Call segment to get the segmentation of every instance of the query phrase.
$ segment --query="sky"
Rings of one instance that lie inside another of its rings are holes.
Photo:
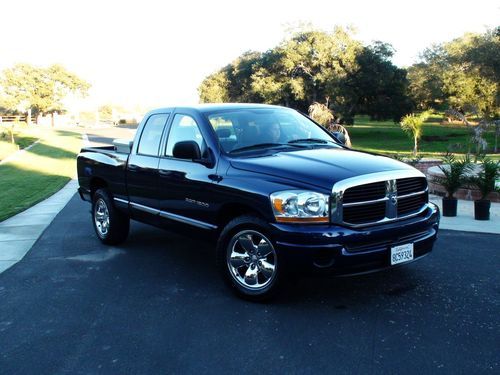
[[[464,1],[432,0],[407,1],[378,0],[374,1],[342,0],[233,1],[217,0],[195,1],[190,0],[174,1],[54,0],[4,0],[1,5],[0,30],[0,71],[22,61],[43,67],[57,62],[92,84],[89,96],[80,106],[91,108],[107,102],[131,107],[147,108],[198,103],[197,88],[204,78],[248,50],[266,51],[280,43],[286,35],[286,31],[302,23],[308,23],[330,32],[335,25],[355,27],[356,38],[366,43],[378,40],[391,43],[397,51],[392,61],[399,66],[409,66],[418,59],[419,53],[432,44],[451,40],[467,32],[483,32],[500,24],[500,2],[487,0]]]

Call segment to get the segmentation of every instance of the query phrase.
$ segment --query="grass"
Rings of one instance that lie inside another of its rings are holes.
[[[16,214],[43,200],[63,187],[76,173],[76,156],[81,147],[81,135],[76,133],[58,130],[43,129],[44,134],[40,137],[40,141],[18,158],[0,165],[0,221]]]
[[[397,154],[410,156],[413,148],[413,139],[403,132],[399,124],[395,124],[391,121],[372,121],[366,116],[356,116],[355,126],[348,126],[347,129],[351,138],[353,148],[384,154]],[[447,152],[466,153],[470,136],[469,130],[463,125],[454,123],[453,124],[443,123],[441,116],[432,116],[424,125],[422,138],[419,142],[419,155],[429,157],[437,157]],[[486,139],[491,150],[494,145],[494,129],[490,129],[486,134]],[[500,154],[489,155],[496,159],[500,159]]]
[[[42,130],[36,127],[30,127],[19,125],[15,126],[14,131],[14,144],[11,143],[10,133],[5,124],[0,127],[0,161],[3,160],[14,153],[27,147],[35,142],[40,138]]]

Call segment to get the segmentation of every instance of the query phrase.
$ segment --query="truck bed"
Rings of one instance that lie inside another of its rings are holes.
[[[80,153],[77,158],[77,166],[80,186],[89,193],[92,189],[91,180],[95,177],[107,176],[107,185],[119,196],[126,196],[126,168],[129,154],[117,151],[115,146],[101,146],[97,147],[86,147],[82,148]]]
[[[116,153],[117,151],[115,146],[99,146],[97,147],[85,147],[81,149],[81,152],[97,152],[107,154],[110,152],[112,153]]]

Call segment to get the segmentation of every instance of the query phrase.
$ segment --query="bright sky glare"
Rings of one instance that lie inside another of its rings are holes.
[[[391,43],[397,51],[393,61],[400,66],[407,66],[414,62],[422,50],[434,43],[447,41],[460,36],[465,32],[481,32],[500,24],[500,3],[494,0],[456,1],[420,0],[416,1],[392,0],[363,1],[355,0],[298,1],[294,0],[280,1],[265,0],[237,1],[216,0],[198,1],[187,0],[171,2],[164,1],[46,0],[42,1],[8,0],[1,5],[0,30],[0,70],[19,62],[26,62],[37,65],[60,63],[92,84],[88,105],[99,103],[115,103],[131,107],[136,105],[149,107],[196,103],[198,99],[197,87],[205,76],[228,63],[246,50],[264,51],[275,46],[284,38],[287,28],[301,22],[310,23],[324,30],[331,30],[336,25],[353,25],[357,31],[356,37],[365,42],[380,40]]]

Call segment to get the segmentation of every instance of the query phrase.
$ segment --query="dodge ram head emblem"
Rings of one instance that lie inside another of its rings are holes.
[[[391,204],[395,206],[396,204],[397,206],[397,197],[395,195],[391,195],[390,200]]]

